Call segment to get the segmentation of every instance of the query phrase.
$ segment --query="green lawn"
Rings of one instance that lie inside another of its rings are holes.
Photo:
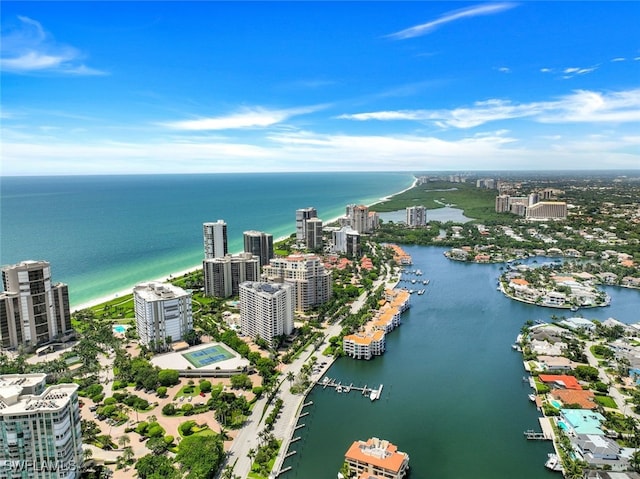
[[[614,400],[610,396],[602,395],[596,395],[594,399],[600,405],[604,407],[611,408],[617,408],[617,405]]]

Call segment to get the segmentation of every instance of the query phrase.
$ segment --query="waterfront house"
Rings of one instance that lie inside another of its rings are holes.
[[[546,340],[540,340],[534,339],[530,341],[530,346],[531,352],[537,355],[554,356],[562,356],[566,352],[567,348],[567,344],[561,341],[557,341],[553,344]]]
[[[582,386],[578,382],[578,381],[574,376],[564,375],[546,375],[542,374],[538,376],[540,380],[553,388],[564,389],[578,390],[582,390]]]
[[[593,410],[597,407],[597,403],[595,401],[595,396],[593,391],[587,390],[563,389],[555,389],[549,393],[551,398],[562,403],[562,404],[567,406],[572,405],[576,405],[583,409]]]
[[[569,371],[573,369],[577,364],[565,357],[561,356],[551,356],[539,355],[536,362],[540,365],[538,369],[545,371]]]
[[[350,475],[355,475],[359,478],[368,478],[372,477],[390,479],[402,479],[407,475],[409,467],[409,457],[407,453],[399,451],[396,446],[388,441],[374,437],[364,441],[354,441],[345,454],[345,462],[347,463]]]
[[[596,330],[596,325],[591,321],[584,318],[577,317],[573,317],[560,321],[559,325],[560,324],[572,330],[577,331],[588,332],[590,333]]]
[[[560,410],[560,415],[558,420],[558,424],[560,428],[565,430],[569,435],[575,437],[580,434],[604,436],[605,434],[601,428],[601,424],[605,421],[605,417],[599,413],[586,409],[563,409]]]

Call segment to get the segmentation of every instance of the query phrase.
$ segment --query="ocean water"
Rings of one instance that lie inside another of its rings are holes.
[[[295,232],[295,209],[312,206],[318,210],[318,216],[325,221],[343,215],[345,206],[350,203],[370,204],[410,186],[413,180],[412,173],[308,173],[171,175],[0,177],[0,265],[12,264],[29,259],[50,261],[54,281],[68,283],[72,307],[131,287],[139,282],[158,278],[200,265],[203,257],[202,223],[222,219],[228,224],[229,252],[240,252],[243,248],[242,231],[253,229],[271,233],[275,239]]]

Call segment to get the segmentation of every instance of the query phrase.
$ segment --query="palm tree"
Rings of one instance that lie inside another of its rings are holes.
[[[121,449],[128,445],[130,443],[130,439],[128,435],[124,434],[118,438],[118,443]]]
[[[250,448],[248,452],[247,453],[247,457],[251,460],[249,461],[253,462],[253,458],[255,457],[257,452],[256,451],[254,448]]]
[[[289,371],[286,375],[286,379],[290,382],[290,386],[295,379],[295,376],[293,372],[291,371]]]

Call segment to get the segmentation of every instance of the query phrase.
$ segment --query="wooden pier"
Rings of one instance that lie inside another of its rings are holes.
[[[528,431],[524,431],[524,436],[525,436],[527,440],[549,440],[552,438],[550,438],[543,432],[539,432],[532,430],[526,430]]]
[[[325,377],[319,384],[323,389],[332,388],[339,393],[348,393],[352,391],[358,391],[364,396],[370,397],[372,401],[376,399],[379,399],[383,388],[381,383],[378,388],[367,387],[366,383],[363,387],[353,385],[353,383],[343,385],[342,383],[328,377]]]

